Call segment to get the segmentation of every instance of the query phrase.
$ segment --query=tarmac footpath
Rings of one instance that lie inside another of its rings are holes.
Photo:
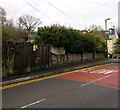
[[[72,65],[70,66],[57,68],[51,69],[44,71],[40,71],[36,73],[37,72],[32,72],[27,74],[21,75],[12,76],[7,78],[3,78],[2,81],[1,83],[0,81],[0,86],[4,86],[17,83],[31,80],[39,78],[44,78],[50,76],[59,74],[71,71],[78,70],[78,69],[82,69],[90,67],[97,65],[100,65],[110,63],[120,63],[120,58],[119,60],[117,59],[106,59],[108,60],[103,60],[92,62],[82,64],[76,65]]]

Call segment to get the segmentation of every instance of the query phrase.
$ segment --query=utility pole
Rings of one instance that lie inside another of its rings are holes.
[[[120,0],[118,3],[118,33],[120,33]]]

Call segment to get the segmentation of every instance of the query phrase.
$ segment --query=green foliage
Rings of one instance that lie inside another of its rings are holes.
[[[54,25],[50,27],[39,28],[38,31],[38,35],[35,39],[35,42],[38,44],[44,44],[44,45],[48,44],[52,45],[56,47],[62,47],[66,44],[64,43],[67,43],[67,37],[66,39],[67,29],[64,27],[62,27]]]
[[[18,42],[25,42],[26,41],[27,33],[25,31],[18,29],[14,27],[6,26],[8,27],[4,27],[2,30],[2,41],[5,42],[15,42],[13,43]]]
[[[2,65],[3,69],[7,71],[8,73],[12,73],[13,71],[12,72],[14,62],[13,55],[15,51],[14,48],[14,44],[17,43],[25,43],[25,39],[24,39],[26,34],[25,33],[24,31],[20,30],[10,26],[5,26],[4,28],[3,26],[2,33]]]
[[[91,35],[93,35],[96,40],[96,46],[95,50],[98,52],[104,52],[106,48],[106,44],[104,34],[104,32],[100,31],[99,31],[96,29],[92,31]]]
[[[120,39],[117,39],[116,42],[117,45],[120,45]]]
[[[105,47],[105,40],[101,33],[98,31],[94,31],[91,33],[82,33],[79,31],[71,28],[63,27],[65,26],[56,25],[52,25],[54,26],[50,26],[38,28],[38,30],[37,34],[38,34],[35,38],[35,42],[36,44],[45,45],[53,45],[55,47],[64,47],[67,53],[74,53],[91,52],[96,51],[100,52],[106,50],[104,49]]]
[[[116,53],[120,53],[120,39],[117,39],[115,43],[115,47],[113,48],[115,48],[114,52]]]
[[[13,42],[3,42],[2,47],[2,65],[3,73],[6,74],[12,74],[13,73],[14,61],[14,46]]]
[[[88,53],[90,51],[91,52],[95,51],[97,43],[95,38],[94,37],[94,36],[89,33],[85,33],[87,34],[84,34],[82,40],[83,38],[82,42],[83,44],[82,45],[85,52],[87,51]]]

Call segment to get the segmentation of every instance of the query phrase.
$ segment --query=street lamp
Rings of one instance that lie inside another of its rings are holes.
[[[107,32],[107,20],[110,20],[110,18],[106,18],[108,19],[105,19],[105,28]]]
[[[106,43],[106,55],[108,59],[108,51],[107,38],[107,20],[110,20],[110,18],[106,18],[108,19],[105,19],[105,25],[106,35],[105,33],[106,37],[105,35]]]

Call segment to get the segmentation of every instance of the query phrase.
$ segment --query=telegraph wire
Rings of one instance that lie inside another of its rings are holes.
[[[54,5],[46,0],[43,1],[45,1],[51,6],[57,10],[65,16],[75,22],[78,26],[82,26],[82,27],[86,28],[86,27],[79,23],[79,22],[69,15],[62,11]],[[50,20],[50,18],[49,18],[44,14],[37,8],[33,5],[25,0],[24,0],[26,3],[37,11]],[[102,4],[102,6],[105,6],[105,4]],[[99,3],[95,2],[93,2],[97,4]],[[101,6],[101,4],[98,5]],[[113,5],[114,5],[114,4],[113,3]],[[52,19],[52,21],[53,21],[53,20]]]
[[[85,26],[84,26],[74,19],[70,16],[64,12],[62,11],[51,3],[46,0],[45,0],[47,3],[57,10],[70,19],[76,23],[78,24],[76,25],[79,25],[85,28]]]
[[[27,0],[24,0],[27,4],[37,11],[45,17],[49,19],[50,21],[50,18],[49,18],[44,14],[37,8],[31,4],[32,3],[25,1]],[[53,21],[52,19],[51,21]]]

